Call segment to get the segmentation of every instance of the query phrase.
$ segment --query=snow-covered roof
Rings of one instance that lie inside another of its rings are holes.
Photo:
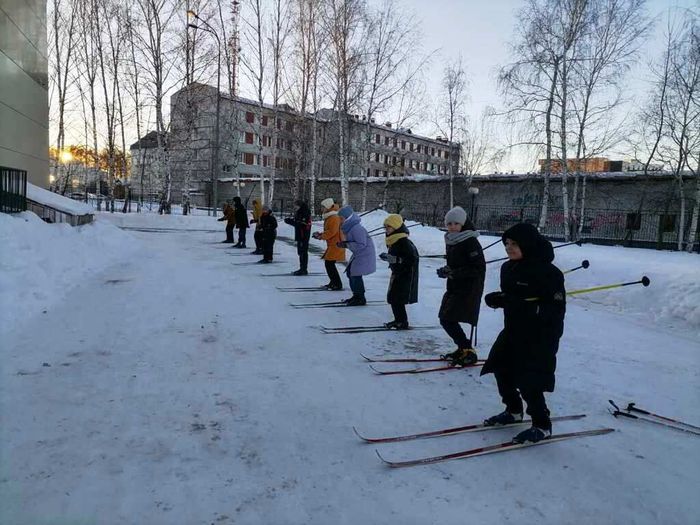
[[[83,215],[94,214],[93,208],[83,203],[52,192],[27,182],[27,199],[54,209],[58,211],[72,215]]]

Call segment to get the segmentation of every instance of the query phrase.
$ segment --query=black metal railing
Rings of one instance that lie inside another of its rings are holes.
[[[17,213],[26,211],[27,207],[26,197],[27,181],[27,171],[0,166],[0,212],[9,213]]]

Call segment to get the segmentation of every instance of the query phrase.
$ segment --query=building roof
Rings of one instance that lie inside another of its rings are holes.
[[[131,150],[142,148],[140,149],[150,149],[158,147],[157,132],[155,131],[150,131],[145,135],[130,146]],[[163,139],[167,138],[167,133],[162,133]]]

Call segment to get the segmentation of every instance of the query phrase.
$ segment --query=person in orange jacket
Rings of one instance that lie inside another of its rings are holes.
[[[233,233],[236,222],[235,216],[234,209],[227,200],[223,210],[223,217],[219,218],[218,221],[227,221],[226,228],[226,240],[220,242],[224,243],[234,243]]]
[[[324,261],[326,271],[330,281],[324,288],[335,291],[343,289],[342,282],[335,263],[345,261],[345,248],[340,248],[336,244],[344,240],[341,230],[342,219],[337,215],[339,207],[332,198],[328,198],[321,201],[322,212],[322,216],[324,220],[324,232],[314,232],[313,237],[318,240],[326,240],[327,248],[322,257]]]

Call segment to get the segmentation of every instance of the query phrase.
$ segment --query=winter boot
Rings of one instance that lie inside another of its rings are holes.
[[[385,325],[383,326],[388,329],[397,330],[408,330],[409,328],[408,322],[394,320],[383,324]]]
[[[544,429],[533,426],[528,429],[521,432],[514,437],[512,441],[519,444],[528,443],[536,443],[545,439],[551,437],[552,433],[551,429]]]
[[[475,350],[471,348],[466,348],[464,349],[458,349],[451,353],[442,356],[445,360],[449,361],[452,366],[470,366],[476,364],[478,360],[477,354]]]
[[[266,259],[262,259],[258,261],[258,264],[268,264],[272,262],[271,260]]]
[[[365,295],[353,295],[349,300],[345,301],[345,305],[348,306],[362,306],[366,305],[366,300],[364,296]]]
[[[292,275],[297,276],[307,276],[309,271],[300,269],[293,272],[292,271]]]
[[[523,413],[511,413],[506,410],[496,415],[491,417],[484,420],[484,426],[500,426],[512,424],[522,422],[523,418]]]

